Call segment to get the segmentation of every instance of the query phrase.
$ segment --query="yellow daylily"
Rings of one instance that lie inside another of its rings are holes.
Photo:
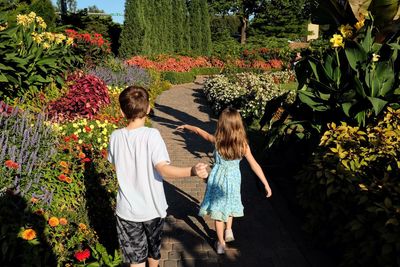
[[[351,27],[348,23],[347,25],[342,25],[338,28],[341,33],[343,37],[348,38],[350,38],[353,34],[353,30],[352,25]]]

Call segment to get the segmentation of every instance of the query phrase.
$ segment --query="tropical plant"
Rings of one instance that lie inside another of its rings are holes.
[[[323,121],[334,121],[348,119],[357,121],[359,125],[364,125],[369,121],[379,115],[386,105],[400,101],[400,89],[399,70],[398,66],[399,62],[398,50],[400,49],[399,40],[394,43],[380,44],[376,42],[376,30],[372,17],[364,22],[362,27],[356,24],[354,28],[347,24],[340,27],[340,34],[335,34],[331,40],[333,48],[325,51],[320,58],[315,55],[308,56],[298,64],[296,70],[299,83],[299,99],[318,113]]]
[[[70,48],[73,43],[72,39],[68,38],[64,35],[45,31],[47,26],[42,18],[31,12],[29,15],[17,15],[17,25],[6,28],[1,28],[0,35],[0,85],[2,89],[0,92],[0,96],[22,96],[28,90],[32,90],[37,92],[45,86],[51,83],[56,83],[59,88],[63,84],[66,71],[80,61],[79,57],[73,54]]]

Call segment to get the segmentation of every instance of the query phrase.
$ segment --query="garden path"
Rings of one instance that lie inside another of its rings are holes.
[[[197,215],[199,206],[202,200],[206,185],[204,181],[195,177],[180,179],[165,179],[165,187],[166,195],[169,206],[162,246],[162,258],[160,262],[161,267],[233,266],[245,267],[252,266],[275,267],[324,267],[332,266],[326,256],[311,247],[300,231],[300,225],[290,213],[278,191],[273,186],[273,195],[272,199],[266,199],[257,178],[249,170],[246,162],[242,160],[242,197],[245,210],[245,217],[234,219],[233,229],[236,239],[233,243],[229,244],[225,256],[218,256],[213,249],[213,244],[216,237],[212,220],[208,218],[204,219]],[[205,77],[198,77],[194,83],[173,86],[170,90],[164,92],[157,98],[151,125],[160,131],[166,143],[170,156],[172,164],[178,166],[191,166],[199,161],[211,163],[213,147],[209,144],[193,134],[187,132],[183,133],[175,131],[176,127],[184,123],[198,126],[210,132],[215,132],[216,119],[209,107],[202,93],[201,88]]]

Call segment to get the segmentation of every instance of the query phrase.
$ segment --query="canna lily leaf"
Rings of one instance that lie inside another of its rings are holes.
[[[381,112],[388,102],[379,98],[369,97],[368,98],[372,105],[376,116]]]

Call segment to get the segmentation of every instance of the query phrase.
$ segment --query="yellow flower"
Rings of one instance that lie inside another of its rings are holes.
[[[8,25],[8,23],[5,23],[3,27],[3,25],[0,25],[0,31],[2,31],[6,29],[7,29]]]
[[[74,39],[69,37],[66,42],[67,47],[68,46],[72,46],[70,45],[74,44]]]
[[[73,123],[72,126],[74,128],[78,128],[78,124],[77,123]]]
[[[29,18],[31,19],[35,19],[37,15],[36,14],[35,12],[30,12],[28,15]]]
[[[368,188],[363,184],[359,184],[360,189],[363,191],[368,191]]]
[[[97,141],[99,143],[101,143],[101,138],[98,138]]]
[[[346,25],[342,25],[338,28],[341,33],[343,37],[348,38],[352,36],[353,32],[352,33],[353,28],[348,24]]]
[[[35,238],[36,238],[36,232],[32,229],[27,229],[22,232],[21,236],[24,240],[28,240],[29,241]]]
[[[35,42],[38,44],[41,44],[43,41],[43,35],[41,34],[36,33],[38,32],[32,32],[32,38],[34,41]]]
[[[81,140],[79,140],[78,143],[81,144],[84,142]]]
[[[55,38],[54,34],[50,32],[47,32],[43,33],[44,37],[50,42],[54,42]]]
[[[28,16],[19,14],[18,16],[17,14],[17,24],[26,27],[30,24],[30,20]]]
[[[66,36],[62,34],[55,34],[55,43],[57,44],[61,44],[63,41],[64,40],[66,39]]]
[[[93,130],[95,128],[94,125],[90,125],[89,127]]]
[[[39,27],[43,28],[41,29],[45,29],[47,28],[47,24],[45,22],[42,18],[38,16],[37,18],[36,16],[36,22],[38,23]]]
[[[372,56],[372,62],[376,62],[379,61],[380,55],[373,53]]]
[[[45,42],[43,44],[43,48],[45,49],[49,49],[51,46],[49,43]]]
[[[365,20],[366,19],[363,19],[359,21],[353,26],[358,30],[359,30],[364,26]]]
[[[343,38],[342,36],[338,34],[334,34],[332,38],[330,39],[330,43],[331,42],[333,47],[336,48],[342,46],[340,47],[344,47]]]

